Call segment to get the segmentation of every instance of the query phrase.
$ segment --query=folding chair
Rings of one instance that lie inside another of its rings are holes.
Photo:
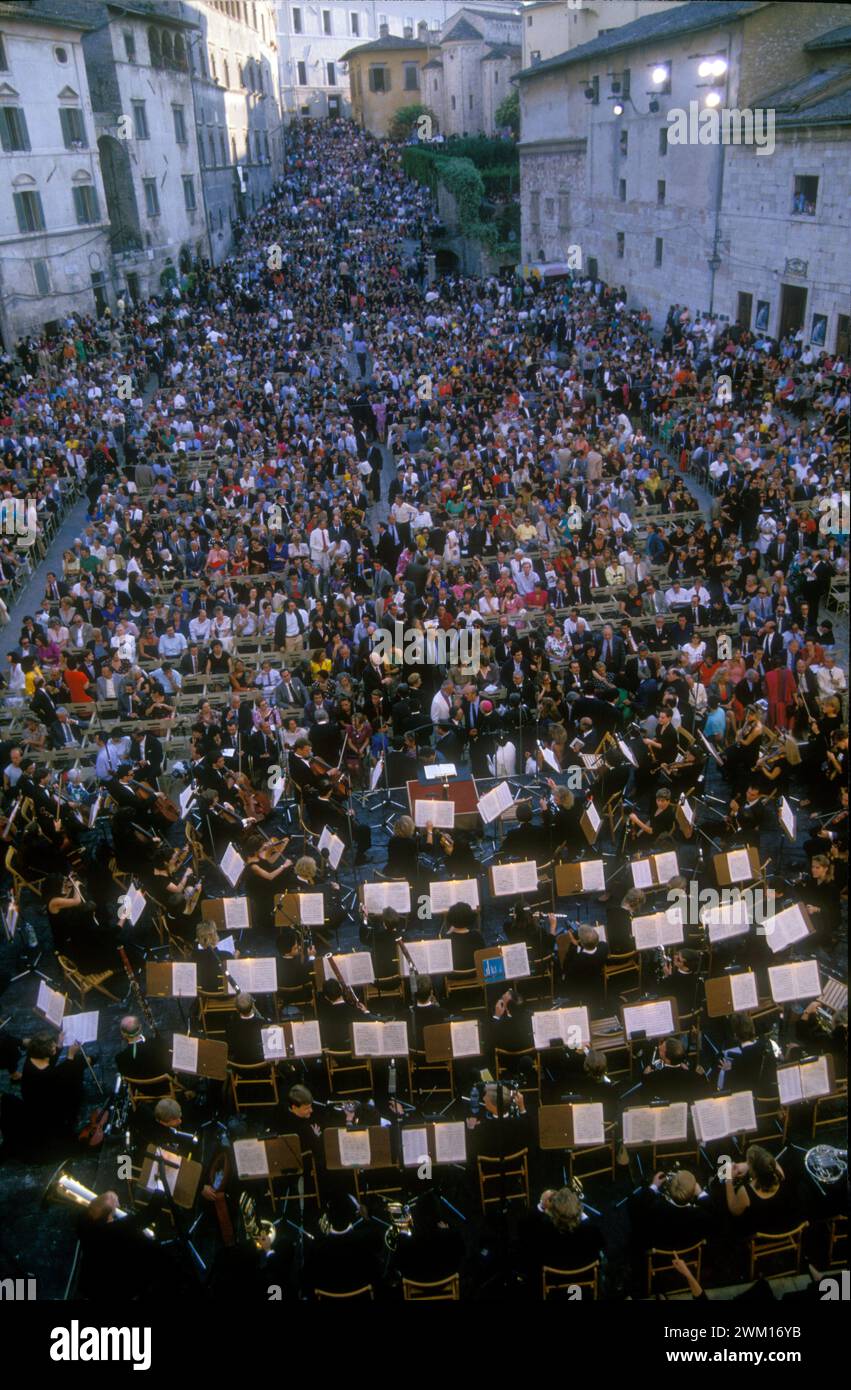
[[[675,1293],[689,1291],[689,1286],[673,1265],[673,1259],[678,1258],[687,1265],[697,1282],[701,1282],[703,1252],[707,1242],[704,1239],[687,1248],[676,1250],[653,1248],[647,1252],[647,1297],[665,1298]],[[664,1291],[659,1291],[655,1286],[660,1279],[669,1285]]]
[[[795,1275],[799,1274],[802,1255],[803,1233],[809,1226],[809,1222],[805,1221],[789,1231],[780,1233],[768,1233],[758,1232],[753,1235],[749,1243],[749,1278],[755,1280],[760,1262],[778,1260],[785,1261],[781,1269],[772,1268],[770,1277],[777,1277]]]
[[[109,980],[115,972],[111,970],[89,973],[84,973],[66,956],[57,953],[57,959],[70,989],[76,992],[81,1009],[84,1008],[86,998],[90,992],[95,991],[113,1002],[120,1002],[120,998],[105,988],[105,981]]]
[[[258,1063],[246,1064],[228,1063],[232,1097],[235,1109],[238,1114],[247,1109],[264,1108],[278,1104],[279,1099],[277,1075],[274,1063],[263,1061]]]
[[[589,1289],[589,1300],[596,1301],[599,1295],[599,1279],[600,1263],[599,1259],[587,1265],[573,1270],[562,1270],[547,1265],[542,1267],[542,1297],[544,1301],[577,1286],[582,1290]],[[583,1291],[582,1298],[586,1298]]]
[[[402,1282],[403,1294],[403,1301],[460,1301],[460,1275],[456,1273],[451,1275],[444,1279],[432,1282],[424,1282],[403,1278]]]
[[[484,1213],[488,1206],[503,1201],[503,1183],[505,1201],[521,1201],[528,1208],[529,1197],[528,1149],[525,1148],[502,1158],[482,1155],[477,1156],[477,1165],[481,1205]],[[494,1195],[489,1195],[494,1187],[498,1189]]]

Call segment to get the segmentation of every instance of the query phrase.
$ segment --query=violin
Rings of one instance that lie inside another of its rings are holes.
[[[332,783],[331,794],[340,799],[347,799],[351,794],[351,783],[348,775],[339,768],[331,765],[321,758],[312,754],[309,761],[310,768],[316,777],[326,777]]]
[[[232,785],[238,796],[243,808],[246,817],[255,820],[263,820],[271,814],[272,808],[271,800],[265,793],[256,791],[251,784],[246,774],[239,772],[231,773],[233,780]]]

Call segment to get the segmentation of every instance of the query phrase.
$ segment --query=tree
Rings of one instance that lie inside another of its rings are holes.
[[[437,130],[437,121],[432,109],[421,103],[414,103],[398,110],[390,121],[388,134],[392,140],[401,141],[406,140],[416,131],[420,139],[430,139]]]
[[[497,128],[509,127],[514,137],[519,139],[520,129],[520,117],[519,90],[515,87],[510,94],[505,97],[496,110],[495,117]]]

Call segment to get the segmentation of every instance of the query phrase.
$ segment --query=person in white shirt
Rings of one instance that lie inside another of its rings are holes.
[[[207,643],[212,628],[212,624],[210,619],[206,613],[202,612],[190,620],[189,626],[190,638],[192,642],[202,645]]]
[[[845,673],[840,667],[836,665],[832,656],[827,652],[822,663],[811,667],[816,677],[821,698],[842,693],[847,689],[847,682]]]
[[[330,569],[332,543],[327,530],[327,516],[323,513],[320,517],[318,523],[310,533],[309,539],[310,559],[326,575]]]
[[[111,649],[116,651],[120,658],[131,663],[135,662],[136,656],[136,639],[123,623],[119,623],[110,642]]]
[[[521,562],[519,573],[515,577],[515,585],[518,593],[522,598],[531,593],[540,583],[540,576],[534,571],[530,560],[526,559]]]
[[[449,723],[452,707],[452,698],[454,690],[454,683],[448,680],[443,682],[439,690],[434,696],[431,704],[430,713],[431,720],[435,725]]]

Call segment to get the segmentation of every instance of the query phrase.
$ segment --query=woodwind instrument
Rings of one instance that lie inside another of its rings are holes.
[[[22,797],[20,796],[15,800],[10,813],[3,828],[2,837],[3,841],[8,841],[11,832],[22,802]]]
[[[155,1035],[157,1030],[154,1018],[149,1004],[143,992],[127,956],[126,949],[122,946],[118,946],[118,952],[129,981],[131,991],[137,1006],[146,1023]]]

